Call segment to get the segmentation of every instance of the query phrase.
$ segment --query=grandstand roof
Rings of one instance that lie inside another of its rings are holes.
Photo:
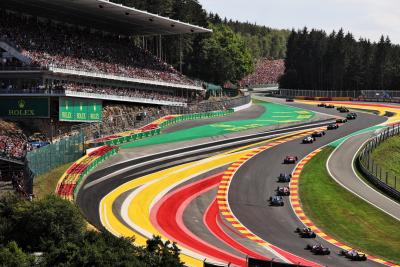
[[[36,16],[43,17],[58,21],[87,27],[128,36],[137,35],[165,35],[195,33],[202,33],[211,32],[211,30],[201,27],[182,22],[118,4],[112,3],[107,0],[0,0],[0,7]]]

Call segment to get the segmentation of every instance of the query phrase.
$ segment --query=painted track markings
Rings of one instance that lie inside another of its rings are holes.
[[[303,210],[299,196],[299,179],[302,171],[305,165],[323,149],[319,148],[308,155],[299,162],[293,171],[291,180],[290,185],[290,201],[292,208],[299,219],[305,226],[311,228],[319,237],[332,244],[342,249],[347,250],[353,249],[352,248],[344,244],[325,233],[316,226],[306,215]],[[387,266],[394,267],[400,267],[400,266],[390,262],[383,260],[371,255],[368,255],[368,259]]]

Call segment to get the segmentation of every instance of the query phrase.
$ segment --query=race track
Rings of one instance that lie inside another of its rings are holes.
[[[302,226],[292,209],[287,198],[284,207],[269,207],[266,200],[273,195],[277,185],[277,176],[282,172],[290,173],[295,165],[282,165],[283,158],[287,155],[296,155],[300,159],[316,149],[355,132],[385,122],[386,118],[360,112],[357,119],[342,125],[338,130],[328,131],[326,135],[312,144],[300,144],[301,137],[312,132],[303,132],[312,127],[320,127],[327,124],[326,115],[344,116],[334,109],[322,109],[312,105],[301,103],[288,103],[293,106],[315,111],[322,122],[320,124],[303,122],[297,122],[296,127],[281,125],[280,129],[238,133],[230,138],[193,145],[193,139],[189,146],[180,148],[170,144],[168,150],[147,155],[143,152],[136,157],[108,165],[89,175],[78,194],[77,203],[90,222],[100,229],[108,230],[116,235],[131,236],[135,235],[137,244],[144,245],[146,240],[154,234],[178,242],[182,250],[182,258],[189,266],[200,266],[204,258],[212,262],[231,263],[236,266],[244,266],[246,254],[259,259],[274,259],[308,262],[294,255],[310,260],[309,264],[315,266],[379,266],[380,264],[370,261],[366,263],[351,262],[335,254],[339,249],[322,240],[320,242],[332,250],[331,256],[316,256],[303,248],[314,240],[303,240],[293,232],[295,228]],[[228,202],[234,214],[243,225],[264,240],[275,246],[263,246],[236,231],[220,213],[217,201],[221,183],[221,171],[254,149],[254,143],[259,142],[258,146],[267,144],[285,136],[289,137],[252,158],[239,168],[230,184]],[[256,107],[236,117],[255,119],[261,111]],[[175,127],[175,131],[187,130],[197,124],[193,122],[190,126],[182,124]],[[298,131],[300,137],[296,139],[286,133]],[[197,121],[199,126],[213,121]],[[220,123],[223,118],[218,118],[216,122]],[[287,258],[290,253],[296,254]]]
[[[351,262],[339,256],[334,253],[329,256],[317,256],[304,249],[306,245],[313,241],[307,240],[302,240],[298,235],[293,232],[296,227],[301,227],[301,224],[292,209],[287,199],[284,207],[269,207],[267,200],[270,196],[274,195],[274,191],[278,185],[277,178],[281,172],[291,173],[295,165],[286,165],[282,164],[283,158],[287,155],[295,155],[302,158],[319,147],[330,143],[341,137],[348,135],[353,132],[384,122],[385,118],[367,114],[360,114],[358,119],[345,124],[337,130],[330,131],[324,136],[312,144],[301,144],[299,139],[285,143],[267,150],[257,155],[246,163],[238,170],[233,179],[229,189],[229,204],[233,212],[239,221],[254,233],[263,239],[279,247],[287,249],[288,251],[326,266],[379,266],[379,264],[369,261],[366,263]],[[330,248],[333,252],[339,249],[322,240],[321,243]],[[328,112],[338,115],[336,109]]]
[[[332,177],[340,183],[347,189],[388,214],[394,218],[400,221],[400,204],[392,200],[381,193],[374,189],[359,177],[357,175],[353,167],[353,163],[354,157],[363,143],[374,135],[373,133],[365,133],[348,139],[338,147],[337,147],[328,160],[327,167]]]

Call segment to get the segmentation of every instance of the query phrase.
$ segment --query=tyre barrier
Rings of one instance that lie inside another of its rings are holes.
[[[102,162],[112,156],[118,153],[119,148],[115,146],[102,146],[81,158],[70,166],[60,179],[57,185],[55,193],[61,197],[68,200],[72,201],[76,196],[79,186],[90,171],[96,167]]]

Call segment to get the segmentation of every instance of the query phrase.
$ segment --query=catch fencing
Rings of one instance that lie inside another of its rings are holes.
[[[35,176],[40,175],[49,171],[61,165],[71,162],[75,161],[84,155],[84,138],[82,133],[78,133],[63,139],[59,141],[40,148],[27,153],[27,162],[30,169]]]
[[[329,90],[313,90],[291,89],[279,89],[280,95],[283,97],[301,97],[299,96],[306,97],[320,97],[324,98],[341,97],[357,98],[361,95],[361,91],[351,91]]]
[[[396,176],[394,173],[389,170],[385,169],[380,166],[372,159],[371,154],[377,147],[380,144],[389,138],[396,135],[400,135],[400,125],[395,125],[389,128],[388,128],[364,144],[361,148],[356,161],[357,166],[367,179],[378,188],[386,193],[390,196],[400,201],[400,177]]]
[[[400,91],[371,90],[313,90],[291,89],[279,89],[280,96],[285,97],[299,97],[322,98],[350,98],[355,101],[383,102],[391,102],[400,103]]]

